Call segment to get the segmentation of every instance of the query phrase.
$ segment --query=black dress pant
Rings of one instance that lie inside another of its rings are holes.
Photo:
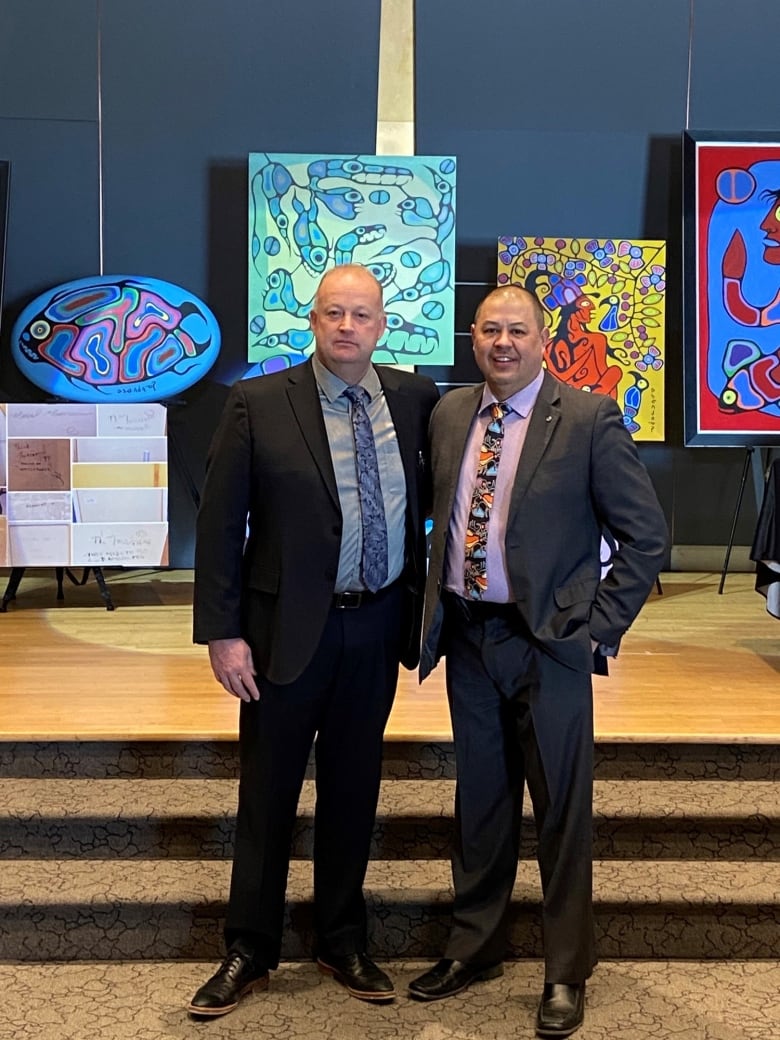
[[[519,612],[511,605],[471,604],[449,593],[444,596],[447,681],[453,727],[457,770],[456,835],[452,863],[455,893],[453,925],[445,957],[482,965],[494,964],[505,956],[507,912],[517,871],[524,780],[531,794],[538,839],[538,858],[543,891],[542,917],[546,982],[578,983],[590,975],[595,964],[592,900],[592,811],[593,729],[591,676],[564,667],[534,647],[524,633]]]
[[[314,859],[315,925],[318,949],[337,956],[366,949],[366,913],[362,889],[368,860],[380,783],[383,735],[397,685],[400,643],[401,588],[398,582],[358,609],[331,609],[319,647],[301,676],[291,684],[277,685],[259,677],[260,700],[241,704],[239,740],[241,767],[235,849],[225,936],[228,948],[236,946],[254,954],[269,968],[277,967],[280,954],[291,841],[298,801],[313,741],[315,745],[316,793]]]

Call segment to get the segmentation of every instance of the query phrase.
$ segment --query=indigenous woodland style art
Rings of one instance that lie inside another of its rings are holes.
[[[82,402],[138,402],[163,400],[175,396],[199,380],[212,367],[220,348],[220,331],[214,315],[205,304],[180,287],[161,280],[137,276],[98,276],[65,283],[36,298],[22,312],[12,329],[11,348],[16,365],[33,384],[61,399]]]
[[[688,444],[743,446],[780,444],[780,135],[755,134],[743,141],[724,134],[690,132],[685,134],[685,439]]]
[[[623,412],[625,425],[637,440],[662,441],[664,436],[664,339],[666,252],[665,242],[612,239],[584,239],[501,237],[498,243],[498,284],[519,284],[535,292],[545,309],[550,338],[545,357],[546,368],[572,387],[613,396]]]
[[[48,566],[165,566],[168,561],[166,408],[159,404],[8,404],[0,404],[0,567]]]
[[[314,343],[308,320],[316,287],[326,269],[354,262],[366,266],[382,285],[389,326],[373,359],[382,363],[441,365],[452,364],[454,347],[455,159],[448,157],[347,156],[252,153],[249,157],[249,361],[259,366],[248,374],[265,374],[299,364],[313,353]]]

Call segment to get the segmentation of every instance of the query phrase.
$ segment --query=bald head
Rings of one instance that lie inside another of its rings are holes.
[[[474,318],[474,324],[477,324],[482,308],[490,301],[500,302],[518,300],[530,303],[539,331],[545,328],[545,312],[536,295],[530,290],[518,285],[505,285],[492,290],[478,305]]]
[[[364,267],[358,264],[347,264],[337,266],[327,271],[321,278],[313,303],[314,310],[316,309],[322,294],[336,287],[337,289],[348,285],[360,288],[365,292],[375,296],[375,301],[381,311],[383,307],[382,287],[375,277]]]

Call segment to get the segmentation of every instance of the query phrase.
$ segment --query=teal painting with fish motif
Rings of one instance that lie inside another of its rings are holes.
[[[374,355],[375,362],[408,365],[448,365],[453,363],[456,163],[453,157],[287,154],[253,153],[249,156],[249,271],[248,360],[257,367],[246,374],[267,374],[305,361],[315,350],[308,316],[319,280],[327,269],[353,262],[367,267],[382,285],[389,326]]]

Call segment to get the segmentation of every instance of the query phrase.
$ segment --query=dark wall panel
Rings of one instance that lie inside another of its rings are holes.
[[[0,117],[73,120],[94,119],[97,115],[97,39],[96,0],[65,0],[59,3],[48,0],[0,0]]]
[[[775,0],[746,0],[738,4],[730,0],[708,0],[696,4],[692,52],[690,122],[691,128],[721,130],[776,129],[780,124],[780,95],[777,72],[780,31],[780,4]]]
[[[682,123],[687,56],[688,4],[679,0],[656,0],[652,5],[612,0],[483,0],[418,0],[416,9],[417,87],[418,132],[425,136],[434,123],[459,130],[515,128],[557,132],[575,130],[662,132]],[[488,151],[483,157],[487,166],[497,155]]]

